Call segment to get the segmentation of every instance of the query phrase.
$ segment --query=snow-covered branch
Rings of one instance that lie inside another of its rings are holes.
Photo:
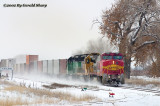
[[[149,36],[154,38],[158,41],[156,42],[160,42],[160,39],[157,34],[143,34],[140,36]]]
[[[134,51],[137,51],[146,46],[150,44],[153,44],[157,42],[153,41],[145,41],[144,43],[137,47]]]

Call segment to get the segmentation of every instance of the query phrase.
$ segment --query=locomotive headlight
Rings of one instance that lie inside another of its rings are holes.
[[[116,61],[113,61],[113,65],[115,62]]]

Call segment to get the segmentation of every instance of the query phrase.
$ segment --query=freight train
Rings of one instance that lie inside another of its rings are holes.
[[[14,73],[29,73],[33,72],[40,73],[47,75],[54,76],[52,77],[59,76],[66,77],[66,78],[71,76],[73,78],[82,78],[86,81],[96,79],[103,84],[113,84],[117,86],[121,83],[122,84],[124,84],[124,64],[123,57],[121,53],[105,53],[101,54],[97,53],[91,53],[89,54],[82,54],[71,56],[71,57],[67,59],[49,60],[38,61],[38,55],[29,55],[25,57],[26,61],[27,62],[19,64],[14,64]]]

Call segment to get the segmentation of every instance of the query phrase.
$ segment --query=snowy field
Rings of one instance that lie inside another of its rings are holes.
[[[27,75],[23,76],[21,75],[17,75],[12,79],[5,79],[1,80],[0,89],[0,100],[13,99],[18,98],[16,99],[20,99],[25,102],[27,103],[22,105],[33,105],[49,106],[56,105],[77,106],[160,106],[160,92],[154,93],[146,91],[141,90],[141,91],[134,89],[125,89],[121,87],[112,87],[104,86],[100,84],[97,82],[86,82],[88,83],[81,81],[73,81],[64,79],[52,78],[44,76],[38,76],[40,75],[35,76],[31,76]],[[27,92],[23,93],[12,89],[13,90],[5,88],[12,86],[12,84],[17,84],[16,85],[16,86],[25,87],[27,87],[23,90]],[[55,92],[50,94],[49,96],[44,94],[40,95],[37,95],[34,91],[35,90],[29,90],[32,92],[28,92],[27,88],[34,89],[38,90],[36,92],[40,90],[45,90],[45,92]],[[112,97],[109,97],[109,93],[112,93],[116,94]],[[57,95],[55,94],[59,93],[58,97],[54,97],[53,95]],[[72,97],[73,95],[74,99],[66,99]],[[82,91],[83,88],[86,88],[86,90]],[[7,84],[6,82],[12,83],[11,84]],[[145,77],[139,77],[142,79]],[[60,95],[63,95],[62,98]]]

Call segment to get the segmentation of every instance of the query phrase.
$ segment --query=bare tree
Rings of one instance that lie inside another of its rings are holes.
[[[111,9],[105,11],[102,17],[102,22],[100,27],[102,34],[106,35],[109,38],[111,38],[112,42],[119,47],[119,52],[120,52],[124,55],[125,65],[125,69],[126,77],[130,79],[130,74],[131,58],[134,57],[138,63],[145,62],[148,58],[148,56],[155,46],[157,47],[156,50],[159,49],[160,36],[158,32],[160,23],[160,9],[157,1],[155,0],[118,0],[118,2],[114,5],[113,5]],[[142,57],[144,58],[139,58]]]

